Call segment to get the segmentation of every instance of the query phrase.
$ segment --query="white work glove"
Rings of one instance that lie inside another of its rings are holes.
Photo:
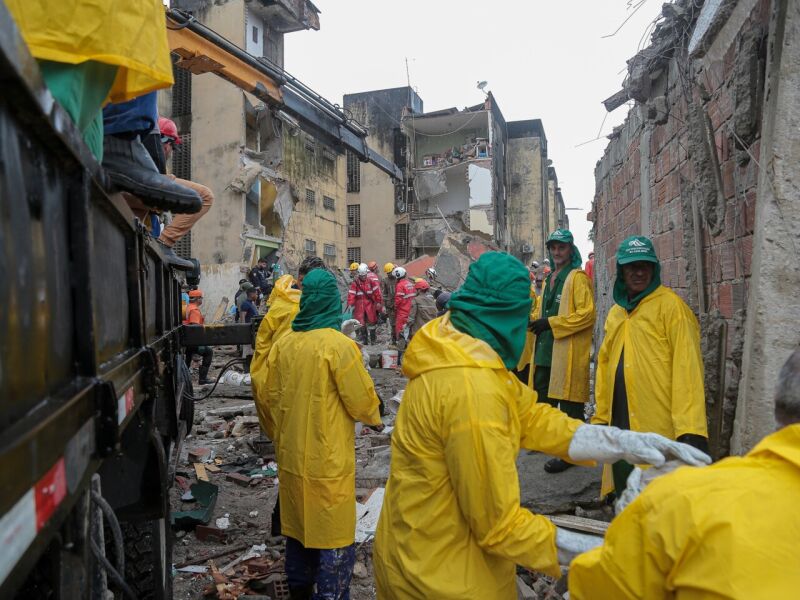
[[[341,328],[341,332],[349,337],[353,337],[353,335],[361,326],[360,322],[356,319],[347,319],[342,322]]]
[[[603,463],[613,463],[623,459],[632,464],[649,464],[659,467],[672,458],[688,465],[699,466],[711,463],[711,458],[701,451],[689,445],[674,441],[655,433],[642,433],[624,430],[612,426],[582,425],[575,431],[568,450],[569,458],[577,462],[593,460]]]
[[[684,465],[681,461],[673,460],[665,463],[659,467],[654,467],[643,469],[639,467],[635,467],[629,476],[627,480],[625,489],[615,503],[615,514],[619,514],[631,503],[637,498],[648,484],[658,477],[667,474]]]
[[[556,545],[559,564],[566,566],[578,555],[588,551],[603,544],[603,537],[574,532],[557,527],[556,530]]]

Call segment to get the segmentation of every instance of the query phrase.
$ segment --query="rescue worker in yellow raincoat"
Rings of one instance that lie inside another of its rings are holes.
[[[589,399],[589,366],[593,327],[596,316],[591,281],[581,268],[582,259],[571,232],[565,229],[557,229],[549,237],[546,244],[554,270],[546,276],[544,290],[537,306],[529,329],[534,333],[531,365],[528,384],[536,390],[540,402],[545,402],[560,409],[573,418],[584,420],[584,405]],[[549,473],[560,473],[573,465],[559,458],[554,458],[545,463],[544,470]]]
[[[595,388],[596,411],[590,422],[643,432],[655,432],[669,438],[690,444],[704,451],[708,452],[703,368],[697,319],[683,300],[674,292],[661,284],[660,265],[651,240],[643,236],[633,236],[624,240],[617,251],[617,275],[613,290],[615,303],[606,318],[604,339],[598,353]],[[619,496],[633,467],[623,462],[605,470],[603,481],[603,495],[613,490]]]
[[[391,469],[376,535],[374,565],[379,600],[433,599],[440,600],[516,600],[515,564],[554,576],[560,576],[558,553],[589,549],[583,538],[556,528],[549,519],[521,508],[516,460],[520,447],[547,452],[577,462],[612,462],[624,455],[661,465],[669,454],[691,464],[703,464],[710,459],[695,449],[652,434],[645,435],[586,424],[536,400],[536,394],[509,371],[518,364],[524,345],[531,304],[529,274],[521,262],[507,254],[489,251],[472,264],[463,286],[451,295],[448,313],[428,323],[411,339],[402,370],[409,380],[392,434]]]
[[[704,469],[682,468],[654,480],[611,524],[602,547],[579,556],[570,564],[569,589],[571,600],[707,600],[765,600],[797,598],[800,593],[800,513],[796,508],[800,495],[800,350],[795,350],[780,372],[775,399],[775,414],[778,430],[765,438],[744,457],[730,457]]]
[[[335,277],[325,269],[314,269],[304,277],[299,312],[292,323],[292,331],[276,342],[269,355],[267,369],[266,402],[268,407],[267,434],[276,442],[282,534],[286,536],[286,572],[292,598],[311,598],[315,586],[314,598],[346,599],[355,560],[355,461],[354,440],[356,420],[380,428],[379,402],[371,378],[363,366],[361,353],[355,342],[340,332],[343,311]]]

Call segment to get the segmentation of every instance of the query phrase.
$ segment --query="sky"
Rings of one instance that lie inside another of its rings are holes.
[[[609,114],[600,102],[620,90],[626,71],[626,61],[649,43],[650,24],[660,15],[662,0],[407,0],[398,3],[387,0],[313,0],[320,11],[321,30],[290,33],[285,38],[285,69],[330,101],[342,104],[343,94],[403,86],[409,81],[423,100],[425,112],[456,106],[461,108],[482,102],[484,96],[475,83],[487,80],[486,90],[492,92],[507,121],[537,118],[542,119],[548,143],[548,155],[555,167],[566,206],[581,209],[568,211],[572,231],[585,260],[591,245],[587,236],[592,225],[586,219],[595,192],[594,169],[608,142],[604,136],[626,119],[627,105]]]

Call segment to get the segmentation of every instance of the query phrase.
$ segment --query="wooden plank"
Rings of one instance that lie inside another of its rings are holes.
[[[215,473],[220,472],[221,470],[217,465],[213,464],[207,464],[203,466],[205,467],[205,468],[208,472]]]
[[[570,515],[555,515],[549,517],[554,524],[560,527],[567,529],[600,535],[604,535],[610,524],[607,522]]]
[[[198,480],[208,482],[209,480],[205,465],[201,463],[193,463],[194,469]]]

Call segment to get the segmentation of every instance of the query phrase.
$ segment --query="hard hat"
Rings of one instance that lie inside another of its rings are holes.
[[[351,271],[355,271],[358,269],[359,265],[358,263],[354,262],[350,264],[349,269]]]
[[[538,261],[533,261],[531,265],[533,269],[534,268],[539,268],[540,264]]]
[[[589,252],[588,257],[590,258],[594,257],[595,253],[592,251],[593,252]]]
[[[377,269],[378,265],[376,261],[369,261],[367,264],[368,267],[370,271],[374,271]]]
[[[384,273],[389,274],[394,270],[395,266],[393,263],[387,262],[383,267]]]
[[[414,286],[416,290],[428,290],[430,287],[429,283],[423,279],[418,279],[415,284]]]
[[[178,133],[176,125],[173,121],[164,117],[159,117],[158,124],[161,135],[170,138],[176,144],[180,145],[182,141]]]
[[[550,263],[549,259],[545,258],[543,262],[545,263],[543,264],[550,265]]]
[[[426,275],[431,278],[435,279],[436,277],[436,272],[435,268],[431,267],[426,270]]]
[[[366,276],[368,274],[369,270],[367,265],[363,263],[357,266],[357,274],[362,277]]]
[[[203,298],[203,294],[201,290],[197,289],[193,290],[191,290],[188,294],[190,299],[192,299]]]
[[[396,267],[393,271],[392,273],[395,278],[400,279],[406,276],[406,270],[402,267]]]

